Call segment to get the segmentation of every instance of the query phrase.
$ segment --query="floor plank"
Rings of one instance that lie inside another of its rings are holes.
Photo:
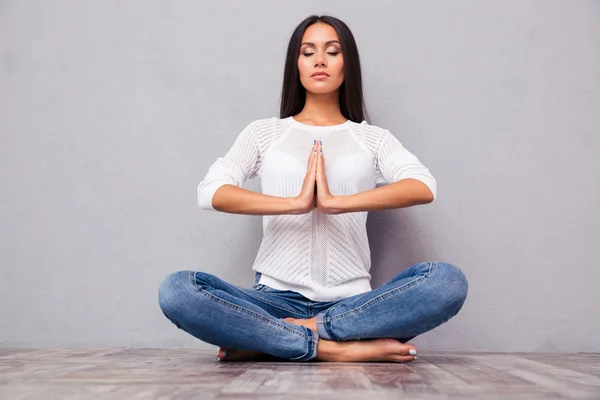
[[[266,361],[216,362],[216,351],[189,349],[26,349],[0,348],[0,399],[125,399],[129,400],[148,399],[301,399],[330,398],[347,400],[386,399],[600,399],[600,353],[555,354],[539,353],[445,352],[421,352],[418,359],[408,363],[346,363]]]

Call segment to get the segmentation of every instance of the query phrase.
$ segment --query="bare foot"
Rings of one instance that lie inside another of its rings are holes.
[[[293,318],[289,317],[291,318],[284,318],[284,320],[293,324],[306,327],[310,329],[315,332],[317,332],[317,326],[316,317],[313,317],[309,319],[297,319]]]
[[[396,339],[385,338],[345,341],[332,341],[326,340],[319,338],[317,353],[316,359],[324,361],[345,362],[408,362],[413,360],[417,357],[408,353],[412,349],[416,353],[417,350],[415,346],[400,342]]]
[[[225,348],[220,347],[218,354],[218,361],[238,361],[255,360],[268,359],[274,357],[268,354],[256,351],[244,350]]]
[[[317,360],[329,361],[348,362],[386,361],[397,362],[407,362],[415,359],[417,350],[415,346],[401,342],[396,339],[390,338],[369,339],[344,341],[332,341],[319,338],[318,350]],[[317,333],[316,317],[307,319],[284,318],[284,320],[293,324],[303,326]],[[415,353],[415,356],[409,353],[412,349]]]
[[[264,353],[256,351],[234,349],[221,347],[217,357],[219,361],[231,361],[254,360],[277,359],[277,357]],[[283,318],[288,322],[292,323],[296,325],[305,326],[314,331],[317,332],[316,321],[316,317],[308,319]]]

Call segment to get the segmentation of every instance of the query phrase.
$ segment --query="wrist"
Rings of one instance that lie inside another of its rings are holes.
[[[290,197],[289,199],[288,197],[289,205],[289,214],[300,214],[302,211],[302,204],[301,200],[297,197]]]
[[[329,209],[332,214],[338,214],[346,212],[345,208],[346,200],[347,196],[334,196],[329,200],[327,208]]]

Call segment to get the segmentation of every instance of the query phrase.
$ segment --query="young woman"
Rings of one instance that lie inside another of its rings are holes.
[[[436,195],[436,182],[428,169],[387,130],[370,124],[365,120],[359,55],[353,35],[345,23],[331,16],[311,16],[300,23],[293,33],[288,47],[279,117],[258,119],[247,125],[224,157],[218,157],[197,189],[199,207],[206,210],[263,216],[263,239],[254,262],[255,280],[252,288],[237,287],[211,274],[200,271],[181,271],[169,275],[159,287],[159,303],[163,312],[176,326],[201,340],[221,347],[216,361],[269,358],[299,361],[374,361],[407,362],[416,359],[417,349],[407,341],[444,323],[458,313],[467,297],[468,283],[462,271],[451,263],[428,261],[412,265],[375,290],[369,285],[371,260],[366,227],[367,211],[398,208],[433,202]],[[241,188],[243,181],[253,177],[261,178],[262,194]]]

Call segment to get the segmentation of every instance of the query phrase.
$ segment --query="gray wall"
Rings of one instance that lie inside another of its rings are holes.
[[[332,13],[348,23],[355,35],[363,62],[366,99],[374,124],[389,129],[431,169],[439,184],[436,203],[411,208],[370,213],[368,224],[373,252],[373,286],[378,286],[412,263],[438,259],[460,265],[470,280],[469,297],[460,313],[447,323],[413,340],[422,350],[530,351],[600,351],[600,272],[595,255],[599,241],[600,204],[600,1],[458,1],[349,2],[345,1],[262,2],[72,1],[44,2],[0,0],[0,264],[0,346],[64,346],[209,347],[175,328],[161,313],[157,303],[157,287],[165,275],[178,269],[198,269],[215,274],[236,285],[251,286],[251,266],[260,242],[261,217],[206,212],[196,208],[196,187],[217,155],[224,154],[243,127],[252,120],[277,115],[285,51],[293,27],[311,13]],[[259,181],[247,181],[247,189],[259,190]]]

